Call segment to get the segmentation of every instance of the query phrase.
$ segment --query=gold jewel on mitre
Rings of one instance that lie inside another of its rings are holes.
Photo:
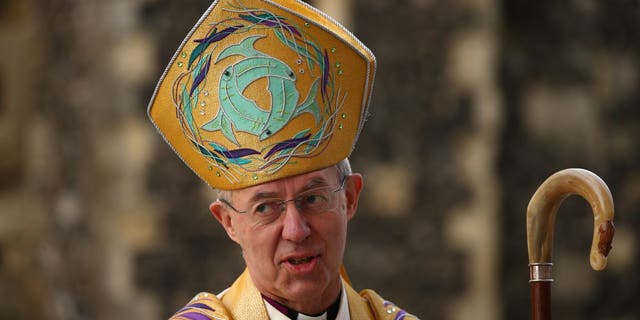
[[[189,167],[213,188],[225,190],[238,189],[331,166],[348,157],[353,149],[367,115],[375,71],[375,57],[354,35],[327,15],[301,1],[281,0],[221,0],[213,3],[187,36],[171,60],[156,88],[148,108],[149,116],[166,141]]]

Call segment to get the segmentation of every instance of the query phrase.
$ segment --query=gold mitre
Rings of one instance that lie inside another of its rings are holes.
[[[371,95],[375,70],[375,57],[353,34],[327,15],[301,1],[281,0],[224,0],[214,2],[187,36],[173,57],[160,80],[148,107],[149,116],[167,142],[188,166],[213,188],[225,190],[238,189],[331,166],[349,156],[362,129]]]

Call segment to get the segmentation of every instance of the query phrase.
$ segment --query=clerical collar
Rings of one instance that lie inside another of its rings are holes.
[[[305,319],[320,317],[326,313],[326,320],[335,320],[338,314],[342,295],[342,290],[337,298],[329,307],[325,312],[314,315],[308,315],[301,313],[282,304],[262,294],[262,298],[272,306],[280,312],[285,315],[292,320],[297,320],[300,318]]]

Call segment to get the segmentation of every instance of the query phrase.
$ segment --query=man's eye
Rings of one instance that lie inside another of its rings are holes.
[[[273,203],[269,202],[266,203],[263,203],[259,204],[255,207],[254,212],[259,215],[268,215],[274,212],[274,207]]]
[[[320,194],[308,194],[310,195],[306,195],[303,199],[304,204],[307,205],[316,205],[321,204],[327,201],[327,199],[324,195]]]

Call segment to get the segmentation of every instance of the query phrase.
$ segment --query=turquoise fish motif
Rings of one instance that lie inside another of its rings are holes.
[[[296,77],[291,68],[281,61],[255,49],[254,42],[265,36],[250,36],[240,42],[223,50],[217,58],[215,64],[229,56],[239,55],[245,58],[225,68],[219,82],[219,97],[220,107],[215,117],[201,127],[204,131],[221,131],[228,140],[239,146],[233,130],[249,133],[258,137],[261,141],[271,136],[280,130],[292,119],[306,112],[311,113],[315,119],[316,125],[321,119],[321,113],[320,108],[316,101],[316,96],[318,88],[318,78],[314,81],[306,97],[302,103],[298,104],[300,96],[295,84]],[[268,81],[268,91],[271,97],[271,108],[268,112],[261,108],[252,100],[242,94],[249,85],[265,77]]]

